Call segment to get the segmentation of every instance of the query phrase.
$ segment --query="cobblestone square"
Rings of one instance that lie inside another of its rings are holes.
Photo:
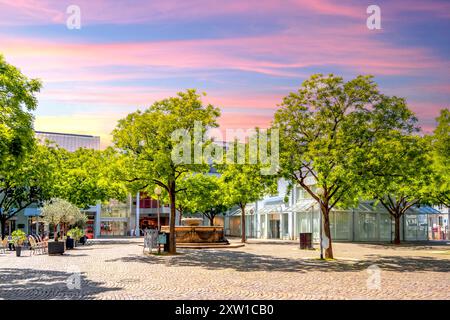
[[[180,249],[177,256],[159,256],[143,254],[142,239],[131,239],[119,243],[106,242],[77,248],[66,252],[63,256],[31,255],[25,250],[20,257],[16,257],[14,252],[0,253],[0,299],[450,299],[450,244],[433,245],[429,244],[392,246],[377,244],[334,243],[336,261],[321,261],[317,259],[318,251],[308,251],[300,250],[297,243],[281,241],[266,241],[250,240],[245,247],[231,249]],[[379,271],[379,278],[373,287],[374,268]]]

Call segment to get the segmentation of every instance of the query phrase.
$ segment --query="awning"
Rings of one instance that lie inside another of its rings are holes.
[[[352,208],[343,209],[334,207],[332,211],[348,212],[373,213],[388,213],[387,211],[381,203],[379,203],[374,207],[374,201],[365,201],[359,203],[356,207]],[[287,209],[287,211],[292,212],[307,212],[312,209],[310,208],[318,204],[315,199],[301,199],[295,204]],[[406,211],[406,214],[441,214],[438,210],[426,205],[422,205],[420,206],[413,206]]]
[[[317,201],[313,199],[303,199],[298,201],[294,204],[294,205],[288,208],[287,211],[294,212],[305,212],[311,209],[311,207],[312,207],[317,204]]]
[[[37,217],[41,215],[41,211],[40,208],[25,208],[24,211],[24,216],[29,217]]]
[[[267,204],[269,205],[264,205],[264,207],[259,210],[258,209],[258,214],[266,214],[279,213],[286,212],[286,210],[282,204]]]
[[[251,213],[251,212],[255,213],[255,205],[253,204],[248,204],[250,205],[246,205],[245,209],[245,213],[246,215]],[[241,208],[238,208],[233,211],[231,211],[228,215],[232,216],[233,215],[241,215]]]
[[[426,206],[413,206],[406,211],[405,213],[408,214],[440,214],[441,212],[429,206],[425,205]]]

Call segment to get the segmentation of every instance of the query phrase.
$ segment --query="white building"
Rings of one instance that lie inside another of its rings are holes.
[[[294,240],[298,239],[300,233],[312,233],[314,241],[319,241],[321,216],[318,204],[310,195],[299,186],[294,186],[287,196],[287,202],[284,201],[288,187],[288,181],[280,179],[278,183],[278,193],[251,204],[246,207],[246,233],[249,238],[276,239],[287,239]],[[363,242],[392,241],[394,237],[394,223],[386,209],[380,204],[374,207],[374,201],[366,201],[359,204],[356,208],[346,209],[333,209],[330,215],[331,236],[333,240],[344,241],[359,241]],[[404,215],[401,220],[401,240],[413,241],[437,239],[434,235],[433,221],[439,216],[440,212],[428,206],[413,206]],[[218,219],[218,223],[223,224],[227,235],[240,236],[240,226],[241,212],[239,208],[228,213],[225,218]]]
[[[84,148],[98,150],[100,149],[100,136],[85,135],[75,134],[59,133],[51,132],[35,131],[36,137],[43,143],[47,140],[54,143],[59,146],[71,152],[73,152],[80,148]]]

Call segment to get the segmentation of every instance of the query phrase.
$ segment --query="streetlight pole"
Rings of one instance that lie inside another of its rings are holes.
[[[321,204],[320,200],[319,201],[319,212],[320,230],[320,259],[323,260],[323,216],[322,218],[323,214],[320,203]],[[319,196],[319,200],[324,193],[324,192],[323,188],[319,187],[317,190],[317,193]]]
[[[158,186],[156,186],[154,190],[154,191],[157,196],[157,217],[158,231],[159,233],[161,229],[160,220],[160,199],[161,191],[162,191],[160,187]]]
[[[320,259],[323,260],[323,236],[322,213],[320,209],[319,208],[320,222]]]

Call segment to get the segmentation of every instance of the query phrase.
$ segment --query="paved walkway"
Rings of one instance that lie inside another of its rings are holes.
[[[30,255],[28,251],[23,252],[24,256],[19,258],[12,252],[0,255],[0,299],[450,299],[450,245],[433,246],[429,245],[395,247],[386,245],[337,243],[334,248],[337,261],[317,261],[318,251],[299,251],[297,243],[283,242],[252,241],[244,247],[233,249],[209,250],[184,249],[176,256],[143,255],[140,238],[122,243],[99,243],[69,251],[64,256]]]

